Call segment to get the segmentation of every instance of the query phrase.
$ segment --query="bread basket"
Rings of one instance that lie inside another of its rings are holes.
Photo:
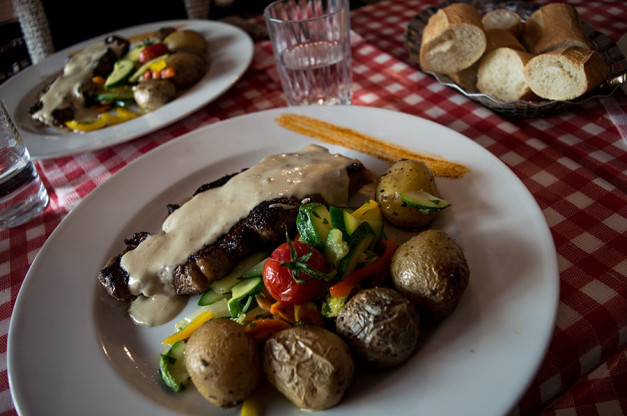
[[[510,117],[527,118],[551,116],[573,105],[578,105],[593,99],[610,96],[623,83],[627,82],[627,62],[617,45],[600,32],[594,30],[584,22],[583,27],[584,33],[592,49],[598,51],[609,66],[609,75],[605,82],[593,90],[575,99],[567,101],[542,100],[536,101],[502,101],[475,90],[466,90],[454,82],[449,76],[424,70],[420,65],[419,58],[422,33],[430,17],[440,9],[455,3],[464,2],[473,5],[482,15],[489,11],[497,9],[505,9],[516,12],[524,22],[539,6],[520,1],[507,1],[463,0],[461,1],[446,1],[434,6],[427,7],[409,22],[405,35],[407,48],[409,52],[411,63],[420,67],[422,71],[431,75],[441,84],[456,89],[467,97],[500,114]]]

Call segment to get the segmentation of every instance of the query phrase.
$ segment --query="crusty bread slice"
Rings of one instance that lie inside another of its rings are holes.
[[[469,67],[478,60],[485,51],[486,43],[486,38],[480,15],[476,8],[466,3],[455,3],[440,10],[430,18],[423,32],[420,51],[420,63],[425,70],[447,74],[458,72]]]
[[[609,70],[607,64],[599,53],[590,49],[576,46],[559,49],[536,56],[528,62],[525,68],[525,76],[530,87],[535,94],[543,98],[553,100],[568,100],[576,98],[596,87],[607,78]]]
[[[512,33],[503,29],[490,29],[485,31],[487,40],[485,54],[495,49],[502,47],[506,47],[517,50],[525,51],[524,47]],[[468,68],[456,73],[448,75],[459,85],[466,90],[473,90],[476,88],[477,74],[478,69],[481,59],[480,60]]]
[[[552,50],[572,46],[588,47],[578,12],[573,6],[562,3],[552,3],[544,6],[535,11],[525,22],[523,37],[523,43],[529,53],[536,54],[540,54]]]
[[[496,9],[486,13],[482,18],[482,22],[486,31],[493,29],[501,29],[506,30],[517,38],[520,38],[523,32],[524,24],[518,14],[512,11],[505,9]]]
[[[479,66],[477,78],[477,87],[480,92],[487,94],[493,97],[504,101],[531,100],[537,98],[528,85],[524,73],[524,69],[527,62],[534,56],[526,52],[509,48],[497,48],[484,56],[481,61]]]

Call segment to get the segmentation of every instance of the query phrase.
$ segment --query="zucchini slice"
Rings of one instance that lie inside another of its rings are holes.
[[[106,79],[105,84],[105,89],[109,89],[124,84],[134,71],[135,63],[131,60],[123,59],[115,62],[113,70]]]
[[[340,260],[338,267],[338,273],[342,278],[347,276],[352,273],[363,259],[366,252],[372,245],[375,238],[375,234],[370,225],[366,222],[362,222],[355,230],[351,236],[349,242],[349,253]]]
[[[409,191],[405,193],[401,193],[400,196],[403,201],[410,206],[418,209],[428,211],[441,210],[450,206],[450,203],[440,198],[430,194],[423,190],[417,191]]]
[[[219,294],[224,294],[230,292],[233,287],[240,282],[242,277],[253,268],[258,267],[259,263],[265,260],[268,255],[268,251],[261,251],[247,257],[237,264],[231,272],[221,279],[211,283],[209,288]]]
[[[169,350],[161,355],[159,373],[164,383],[175,392],[181,392],[190,382],[190,376],[185,366],[184,355],[186,347],[186,343],[182,341],[178,341],[173,344]]]
[[[331,217],[329,211],[326,206],[320,203],[309,203],[300,206],[296,224],[301,240],[319,250],[323,249],[330,229],[332,228]]]

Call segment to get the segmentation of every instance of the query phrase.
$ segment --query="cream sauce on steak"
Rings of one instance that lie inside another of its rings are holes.
[[[160,295],[174,296],[173,273],[176,266],[186,263],[188,257],[207,245],[213,244],[239,221],[247,216],[253,208],[262,202],[280,197],[294,197],[302,199],[310,195],[319,194],[331,205],[345,205],[348,199],[349,178],[346,169],[354,160],[338,154],[331,154],[325,147],[310,145],[295,153],[283,153],[266,157],[258,164],[235,176],[222,186],[197,194],[170,215],[163,224],[161,232],[151,235],[134,249],[123,255],[121,265],[129,274],[129,289],[133,295],[153,296]],[[145,320],[135,316],[134,320]]]

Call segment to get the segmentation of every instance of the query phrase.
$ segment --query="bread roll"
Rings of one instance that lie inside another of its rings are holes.
[[[559,49],[536,56],[527,63],[525,70],[525,76],[530,87],[535,94],[543,98],[553,100],[569,100],[580,96],[599,85],[607,78],[609,70],[601,55],[593,50],[576,46]]]
[[[485,51],[486,43],[486,38],[479,13],[475,7],[465,3],[456,3],[441,9],[430,18],[423,32],[420,51],[420,62],[423,69],[439,73],[449,74],[458,72],[469,67],[478,60]]]
[[[482,21],[485,30],[496,29],[501,29],[506,30],[512,34],[515,38],[520,38],[523,32],[524,24],[518,14],[512,11],[505,9],[497,9],[488,12],[483,16]]]
[[[525,51],[524,47],[512,33],[503,29],[491,29],[485,31],[487,40],[485,53],[501,47],[508,47],[516,50]],[[476,89],[477,73],[481,59],[470,67],[454,74],[449,74],[450,77],[460,86],[467,90],[472,90]]]
[[[523,43],[529,53],[536,54],[540,54],[552,50],[572,46],[589,47],[582,29],[582,24],[578,13],[574,7],[570,5],[562,3],[552,3],[544,6],[537,10],[529,17],[525,23],[523,37]]]
[[[524,70],[526,63],[534,57],[529,53],[509,48],[498,48],[488,53],[482,60],[478,68],[477,83],[477,87],[480,92],[487,94],[493,97],[504,101],[531,100],[537,98],[528,85],[525,77]]]

